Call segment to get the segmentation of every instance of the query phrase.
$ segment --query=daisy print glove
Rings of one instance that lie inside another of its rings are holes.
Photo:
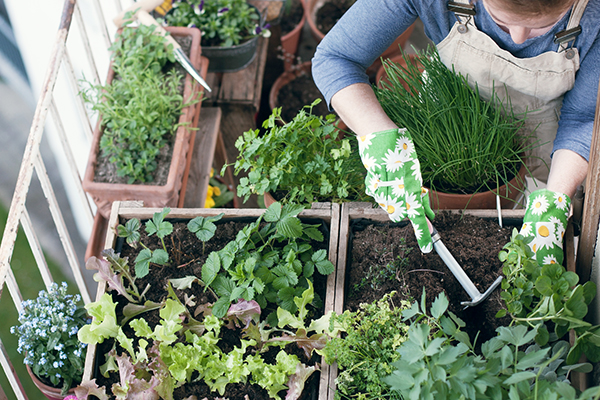
[[[528,244],[535,253],[538,264],[542,266],[556,263],[562,265],[563,261],[563,239],[567,224],[571,201],[567,195],[545,189],[534,191],[529,197],[528,203],[520,233],[526,238],[532,237],[534,239]]]
[[[377,203],[386,211],[392,221],[397,222],[409,217],[422,253],[430,253],[433,247],[431,236],[427,223],[427,217],[433,219],[434,215],[429,203],[428,189],[422,187],[422,181],[420,166],[411,136],[406,129],[392,129],[358,137],[360,155],[367,171],[366,180],[366,193],[374,198]]]

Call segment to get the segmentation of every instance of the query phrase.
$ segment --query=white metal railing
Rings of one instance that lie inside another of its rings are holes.
[[[121,0],[116,0],[112,3],[98,0],[65,0],[59,28],[55,38],[50,59],[30,130],[0,247],[0,296],[6,295],[4,288],[7,288],[16,309],[21,310],[22,294],[10,265],[19,227],[25,234],[45,286],[49,288],[53,280],[35,228],[27,210],[26,203],[34,172],[40,183],[67,261],[81,295],[86,304],[92,300],[82,274],[83,254],[77,254],[71,239],[80,233],[66,226],[61,209],[70,205],[59,204],[46,170],[46,165],[40,151],[40,143],[45,132],[52,132],[54,141],[59,142],[63,153],[59,156],[71,172],[76,195],[83,212],[77,217],[92,228],[94,207],[81,186],[83,169],[81,161],[82,155],[87,159],[95,118],[79,96],[81,79],[91,79],[96,84],[103,82],[108,66],[109,53],[108,49],[112,41],[111,32],[115,31],[109,18],[122,10]],[[0,337],[0,363],[17,399],[27,399],[26,395]],[[0,399],[6,398],[7,388],[0,388]],[[132,0],[123,2],[128,5]]]

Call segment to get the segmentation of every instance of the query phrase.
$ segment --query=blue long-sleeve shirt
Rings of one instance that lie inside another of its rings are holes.
[[[447,11],[447,0],[357,0],[319,44],[312,60],[312,74],[315,82],[329,105],[332,96],[343,88],[356,83],[369,83],[365,70],[391,45],[394,40],[418,18],[422,20],[426,35],[436,44],[442,41],[449,33],[456,20],[455,13]],[[590,0],[580,22],[582,32],[574,43],[580,54],[580,66],[573,89],[565,94],[553,151],[560,149],[572,150],[589,161],[589,156],[600,73],[600,0]],[[492,19],[481,3],[475,2],[476,14],[474,21],[478,29],[488,35],[503,49],[520,58],[529,58],[548,51],[556,51],[558,45],[553,42],[554,35],[565,28],[571,14],[570,10],[550,31],[543,35],[529,39],[521,44],[515,44],[508,33],[504,32]]]

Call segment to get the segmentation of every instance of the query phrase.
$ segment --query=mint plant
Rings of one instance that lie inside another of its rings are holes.
[[[358,154],[356,139],[340,138],[340,133],[335,124],[337,119],[333,114],[323,117],[312,115],[312,108],[321,101],[317,99],[312,104],[301,109],[292,121],[281,126],[281,108],[274,109],[271,115],[263,124],[264,134],[257,130],[249,130],[237,139],[235,146],[239,151],[239,155],[234,165],[234,173],[248,172],[248,177],[241,177],[237,192],[246,201],[251,194],[261,195],[265,193],[283,192],[285,197],[281,202],[293,202],[303,204],[322,201],[368,201],[368,197],[364,192],[364,181],[366,172]]]
[[[112,65],[115,75],[111,83],[106,85],[94,85],[86,81],[81,92],[82,97],[100,115],[103,132],[100,142],[100,150],[117,168],[118,177],[128,177],[128,183],[153,181],[152,173],[157,167],[156,158],[178,128],[178,120],[184,106],[192,103],[184,104],[183,97],[180,93],[184,76],[172,68],[166,73],[162,70],[175,61],[172,46],[165,48],[163,37],[154,33],[155,27],[141,25],[135,28],[125,27],[119,33],[110,49],[113,53],[112,58]]]
[[[316,226],[302,223],[297,216],[304,208],[300,205],[273,203],[261,217],[238,232],[236,239],[228,243],[223,249],[210,253],[206,262],[202,267],[202,280],[204,284],[211,287],[219,298],[213,306],[213,314],[218,317],[224,317],[232,302],[242,299],[247,301],[256,300],[263,310],[270,304],[274,304],[294,313],[297,308],[292,299],[298,296],[308,287],[308,283],[316,270],[323,275],[327,275],[334,271],[334,266],[327,258],[327,253],[323,249],[314,251],[310,241],[323,241],[323,235]]]

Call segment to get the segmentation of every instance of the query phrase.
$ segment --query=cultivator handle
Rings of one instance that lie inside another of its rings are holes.
[[[124,23],[124,18],[126,13],[132,11],[139,9],[148,12],[152,11],[163,3],[163,0],[141,0],[134,3],[129,7],[123,11],[112,20],[117,27],[121,27]]]

